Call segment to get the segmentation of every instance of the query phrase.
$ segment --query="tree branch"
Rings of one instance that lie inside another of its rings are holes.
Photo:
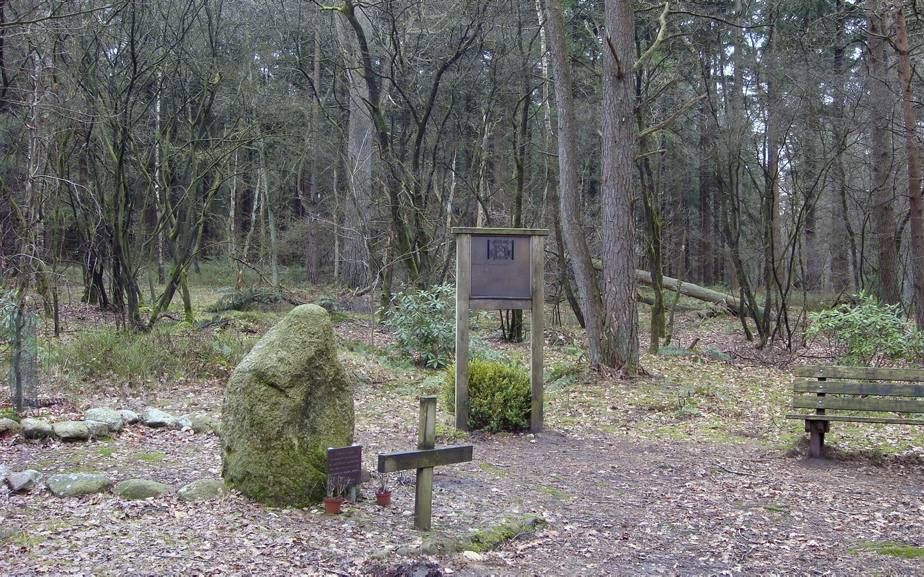
[[[680,116],[700,101],[707,97],[707,93],[704,93],[688,101],[675,110],[672,114],[662,121],[640,132],[638,137],[640,140],[657,132],[664,129],[676,120]]]
[[[669,9],[669,2],[665,2],[663,10],[658,19],[659,23],[659,30],[657,36],[654,41],[639,58],[633,66],[633,70],[636,71],[642,67],[652,57],[663,41],[666,33],[667,25],[667,16]]]

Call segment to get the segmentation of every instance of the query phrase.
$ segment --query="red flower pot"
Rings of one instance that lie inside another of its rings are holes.
[[[326,515],[335,515],[340,513],[343,500],[339,497],[324,497],[324,509]]]
[[[376,504],[382,507],[386,507],[390,506],[391,502],[391,491],[376,491]]]

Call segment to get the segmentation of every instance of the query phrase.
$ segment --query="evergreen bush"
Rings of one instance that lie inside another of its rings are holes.
[[[393,330],[398,346],[417,363],[432,368],[442,368],[449,364],[455,345],[455,316],[454,287],[444,283],[424,290],[412,290],[401,293],[395,297],[390,308],[384,312],[383,319],[384,324]]]
[[[469,375],[468,379],[470,406],[468,425],[470,429],[483,429],[491,432],[504,431],[515,431],[528,429],[531,409],[531,393],[529,375],[524,367],[498,362],[474,359],[469,362]],[[449,412],[454,413],[455,403],[455,370],[453,365],[447,368],[441,395],[442,401]]]
[[[872,363],[878,363],[885,359],[912,359],[918,357],[921,349],[921,334],[907,323],[898,305],[888,305],[880,303],[875,296],[861,291],[853,304],[843,304],[833,309],[810,313],[808,317],[811,323],[806,333],[807,340],[819,337],[825,338],[835,348],[839,363],[856,366],[866,366]]]

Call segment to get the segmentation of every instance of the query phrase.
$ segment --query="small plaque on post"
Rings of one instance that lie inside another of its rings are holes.
[[[530,270],[530,238],[526,236],[473,236],[471,252],[471,299],[526,300],[531,299]]]
[[[327,449],[327,473],[329,483],[337,479],[342,486],[359,486],[362,482],[362,445],[353,445],[349,447]]]

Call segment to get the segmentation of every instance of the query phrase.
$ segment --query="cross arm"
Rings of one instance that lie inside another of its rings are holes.
[[[435,449],[421,450],[384,454],[378,455],[378,472],[385,473],[411,469],[426,468],[472,461],[473,445],[459,445]]]

